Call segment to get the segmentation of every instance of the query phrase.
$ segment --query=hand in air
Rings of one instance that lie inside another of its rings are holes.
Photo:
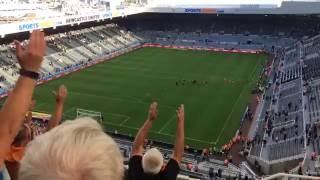
[[[39,30],[34,30],[31,34],[28,45],[26,48],[22,47],[20,42],[18,41],[14,41],[16,48],[16,53],[20,66],[24,69],[29,71],[38,72],[39,69],[43,60],[46,50],[46,43],[44,37],[44,33]]]
[[[56,102],[60,103],[64,103],[65,100],[67,96],[67,89],[65,85],[60,85],[58,90],[55,92],[54,90],[53,93],[56,97]]]
[[[158,104],[157,102],[153,102],[150,106],[149,110],[148,119],[148,120],[153,121],[157,118],[158,114]]]
[[[182,105],[184,104],[180,105],[176,111],[177,117],[178,122],[184,122],[185,118],[184,105]]]

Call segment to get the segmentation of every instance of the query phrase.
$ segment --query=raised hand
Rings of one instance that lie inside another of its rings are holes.
[[[39,30],[34,30],[31,34],[29,41],[28,47],[26,49],[22,47],[20,42],[16,41],[14,42],[16,47],[16,53],[20,66],[24,69],[29,71],[38,72],[39,69],[43,60],[46,50],[46,43],[44,39],[44,33]]]
[[[63,109],[65,100],[67,96],[67,89],[64,85],[60,85],[58,90],[57,91],[53,91],[54,96],[55,94],[56,102],[56,107],[54,113],[53,113],[48,125],[47,130],[48,131],[55,127],[59,125],[62,119]]]
[[[65,85],[60,85],[58,90],[55,92],[53,92],[56,97],[56,102],[60,103],[64,103],[65,100],[67,96],[67,89]]]
[[[148,119],[148,120],[153,121],[157,118],[158,114],[158,110],[157,106],[158,108],[158,104],[157,102],[153,102],[150,106],[149,110]]]
[[[184,122],[185,118],[184,106],[182,103],[179,108],[178,106],[178,109],[176,110],[177,118],[178,122]]]

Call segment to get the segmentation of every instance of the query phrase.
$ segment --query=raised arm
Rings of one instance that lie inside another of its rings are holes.
[[[183,154],[184,154],[184,137],[185,139],[184,130],[184,126],[185,116],[184,109],[184,105],[181,105],[176,112],[177,114],[177,123],[176,138],[174,150],[173,159],[174,159],[179,163],[181,162]]]
[[[28,47],[24,50],[18,41],[15,42],[17,55],[20,65],[24,71],[17,81],[15,87],[8,97],[0,112],[0,152],[0,168],[3,164],[4,158],[7,153],[14,138],[17,134],[20,129],[22,124],[25,119],[25,116],[29,108],[32,97],[33,92],[36,85],[36,78],[32,78],[26,74],[33,72],[38,72],[42,61],[45,54],[46,45],[44,39],[44,33],[38,30],[32,32],[29,43]]]
[[[57,126],[61,122],[62,118],[64,103],[67,96],[67,89],[64,85],[60,85],[59,90],[58,88],[57,92],[52,92],[55,94],[56,98],[55,112],[53,114],[50,120],[48,125],[47,130],[48,131]]]
[[[142,155],[143,153],[143,149],[144,141],[147,137],[148,132],[151,127],[152,127],[153,121],[157,118],[158,112],[157,106],[158,106],[157,102],[153,102],[150,106],[149,110],[148,117],[143,126],[139,129],[138,134],[137,134],[133,144],[132,155]]]
[[[27,113],[24,123],[28,124],[29,126],[32,120],[32,114],[33,108],[34,108],[36,104],[36,100],[31,100],[29,107],[29,111]]]

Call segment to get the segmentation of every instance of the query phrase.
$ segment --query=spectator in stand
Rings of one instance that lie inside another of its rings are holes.
[[[0,154],[0,174],[4,168],[5,170],[4,163],[5,158],[10,150],[11,145],[14,139],[17,135],[19,131],[23,124],[24,118],[28,110],[36,83],[39,76],[38,71],[41,65],[45,51],[46,47],[44,39],[44,33],[38,30],[32,32],[30,39],[29,46],[24,50],[18,41],[15,42],[17,50],[17,55],[19,63],[22,68],[20,71],[20,76],[17,81],[15,87],[8,97],[0,112]]]
[[[31,124],[32,116],[32,111],[35,106],[36,101],[32,100],[30,104],[29,111],[25,119],[23,126],[16,137],[15,138],[12,144],[9,152],[5,159],[6,161],[6,166],[10,175],[11,179],[12,180],[18,180],[18,172],[20,164],[20,162],[24,155],[27,144],[32,140],[33,140],[36,135],[36,129],[32,128]],[[61,85],[57,91],[58,92],[54,92],[55,97],[56,101],[56,108],[49,122],[48,126],[46,130],[48,131],[54,127],[60,124],[61,120],[62,120],[63,108],[64,104],[67,94],[67,90],[65,86]]]
[[[26,149],[25,155],[22,160],[19,175],[19,180],[102,180],[121,180],[123,177],[123,158],[117,145],[112,138],[105,134],[98,122],[90,118],[82,118],[72,121],[67,121],[45,133],[30,142]]]
[[[132,156],[129,161],[128,179],[131,180],[175,180],[180,170],[179,165],[181,162],[184,151],[184,107],[185,106],[181,105],[176,112],[177,114],[177,126],[176,139],[173,156],[164,168],[163,157],[161,153],[158,149],[154,148],[150,149],[143,155],[144,149],[143,147],[144,141],[147,137],[148,132],[151,127],[153,123],[157,118],[158,115],[157,102],[154,102],[150,105],[148,117],[144,124],[140,129],[134,141],[132,152]]]

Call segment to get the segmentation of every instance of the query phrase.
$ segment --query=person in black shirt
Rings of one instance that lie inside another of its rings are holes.
[[[143,155],[144,147],[143,149],[144,142],[147,137],[148,132],[157,116],[158,115],[157,102],[153,102],[150,106],[149,110],[149,114],[147,119],[144,124],[140,129],[138,133],[135,138],[132,150],[132,156],[129,161],[128,180],[175,180],[180,170],[179,163],[181,162],[184,151],[184,105],[181,105],[176,112],[177,114],[177,126],[176,139],[173,156],[165,166],[163,162],[163,157],[161,153],[158,149],[154,148],[150,149]]]

